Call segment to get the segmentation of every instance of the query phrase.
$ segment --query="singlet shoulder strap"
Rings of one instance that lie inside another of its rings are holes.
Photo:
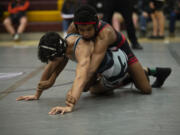
[[[78,37],[74,44],[73,49],[73,53],[75,59],[75,51],[78,44],[80,40],[81,39],[82,39],[81,35],[79,38]]]
[[[65,37],[65,41],[68,37],[73,36],[77,36],[78,37],[75,42],[73,46],[73,55],[74,59],[76,59],[75,55],[75,51],[78,44],[80,40],[81,38],[82,40],[82,36],[79,34],[75,33],[71,33],[69,34]]]
[[[99,23],[97,33],[100,33],[103,29],[109,25],[109,24],[101,20],[100,22],[99,20]]]
[[[80,34],[74,33],[69,33],[71,34],[67,34],[65,38],[65,41],[68,37],[73,36],[80,36]]]

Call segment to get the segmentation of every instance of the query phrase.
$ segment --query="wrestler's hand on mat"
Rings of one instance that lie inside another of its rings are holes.
[[[30,95],[26,96],[21,96],[15,99],[18,101],[23,100],[27,101],[32,100],[38,100],[37,96],[33,95]]]
[[[61,106],[56,106],[58,107],[53,107],[49,113],[47,114],[54,115],[59,114],[59,113],[63,115],[65,113],[72,112],[73,108],[68,106],[63,107]]]
[[[40,89],[44,89],[42,90],[50,88],[52,85],[53,84],[49,81],[41,81],[40,83],[39,81],[38,88]]]

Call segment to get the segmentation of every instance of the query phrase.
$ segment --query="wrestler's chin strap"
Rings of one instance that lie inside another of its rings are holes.
[[[77,100],[76,99],[76,98],[72,96],[71,92],[70,91],[67,95],[66,100],[66,102],[65,102],[67,106],[71,107],[75,107],[73,106],[75,105]]]

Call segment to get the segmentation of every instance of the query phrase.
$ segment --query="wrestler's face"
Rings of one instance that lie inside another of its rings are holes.
[[[83,39],[88,40],[90,40],[94,38],[95,34],[95,29],[93,24],[87,24],[83,25],[78,25],[78,30],[80,35],[82,35]]]

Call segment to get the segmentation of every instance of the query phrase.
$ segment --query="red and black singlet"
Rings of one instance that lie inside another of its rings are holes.
[[[117,50],[119,48],[125,52],[128,57],[128,65],[130,65],[138,61],[138,60],[132,51],[124,35],[123,34],[116,31],[115,30],[116,36],[116,41],[110,45],[109,44],[109,48],[107,49],[112,50]],[[105,29],[109,24],[103,21],[99,21],[99,23],[97,31],[97,36],[102,30],[103,32],[104,27]]]

